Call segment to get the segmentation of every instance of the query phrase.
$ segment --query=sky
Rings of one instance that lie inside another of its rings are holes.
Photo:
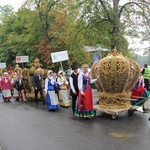
[[[3,6],[9,4],[10,5],[17,11],[18,8],[22,6],[20,5],[25,1],[23,0],[0,0],[0,5]]]

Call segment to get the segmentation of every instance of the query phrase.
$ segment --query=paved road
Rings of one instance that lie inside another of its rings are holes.
[[[91,120],[78,118],[73,116],[71,112],[71,108],[62,108],[57,112],[51,112],[46,109],[42,104],[36,105],[32,102],[28,102],[26,103],[13,101],[9,103],[4,102],[0,101],[0,150],[111,150],[146,150],[150,150],[150,123],[148,120],[150,114],[146,113],[136,112],[131,116],[129,117],[126,112],[119,114],[117,120],[112,120],[111,116],[103,113],[98,112],[96,117]],[[94,95],[97,95],[97,91],[93,90]],[[96,101],[96,97],[94,97],[94,102]],[[148,101],[147,106],[150,106]]]

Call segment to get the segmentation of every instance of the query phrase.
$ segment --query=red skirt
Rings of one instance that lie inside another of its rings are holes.
[[[84,112],[93,110],[93,106],[92,91],[90,85],[87,85],[87,90],[83,90],[84,94],[85,92],[85,96],[82,96],[80,92],[79,91],[78,98],[78,111],[81,111],[82,108],[82,111],[86,111]]]

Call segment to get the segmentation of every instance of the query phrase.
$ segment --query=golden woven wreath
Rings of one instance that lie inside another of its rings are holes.
[[[99,78],[95,84],[96,84],[97,88],[100,92],[99,93],[99,105],[103,108],[109,109],[126,108],[130,106],[130,101],[129,101],[131,94],[130,89],[134,86],[138,79],[141,71],[139,65],[134,61],[129,58],[125,57],[120,53],[115,50],[114,51],[110,53],[104,58],[93,64],[91,68],[91,77],[94,78],[100,77]]]

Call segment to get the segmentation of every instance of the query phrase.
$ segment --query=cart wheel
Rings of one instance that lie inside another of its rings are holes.
[[[150,121],[150,116],[148,120]]]
[[[130,109],[128,111],[128,115],[131,116],[134,112],[134,110]]]
[[[112,115],[112,119],[114,120],[117,119],[117,115]]]
[[[95,109],[94,111],[94,115],[96,118],[96,113],[97,113]]]

